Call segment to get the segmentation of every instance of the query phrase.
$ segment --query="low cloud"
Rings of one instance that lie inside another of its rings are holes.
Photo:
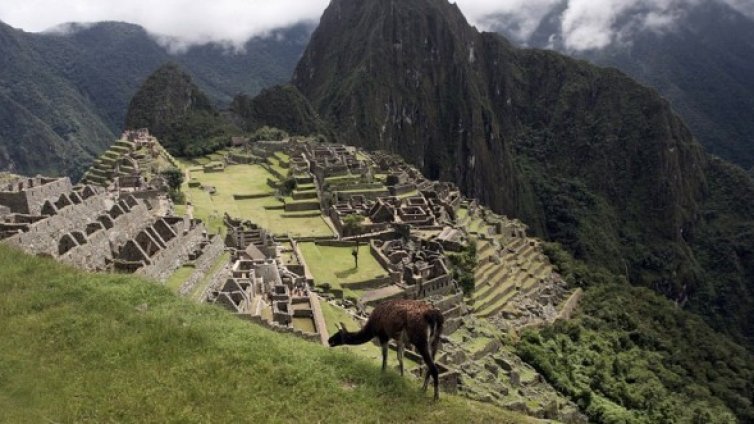
[[[246,41],[255,36],[264,36],[276,29],[307,21],[317,21],[330,0],[215,0],[209,3],[190,0],[116,0],[1,0],[0,5],[0,20],[28,31],[42,31],[66,22],[125,21],[143,26],[160,42],[174,50],[180,50],[192,45],[214,42],[236,49],[242,49]],[[668,31],[689,8],[706,1],[723,2],[754,19],[754,0],[455,0],[471,23],[482,29],[503,30],[519,42],[526,43],[545,18],[555,16],[560,31],[555,35],[568,50],[599,49],[616,42],[629,41],[632,33],[643,30]]]
[[[504,27],[510,33],[520,40],[528,39],[537,28],[544,17],[555,7],[561,4],[563,0],[497,0],[493,1],[483,0],[457,0],[456,2],[466,16],[473,24],[485,29]]]
[[[672,30],[677,22],[692,8],[704,2],[720,2],[728,5],[754,20],[754,1],[750,0],[531,0],[497,0],[493,1],[477,0],[458,0],[459,7],[466,13],[470,21],[483,29],[494,30],[502,30],[517,41],[526,44],[531,36],[545,18],[554,14],[560,31],[552,35],[552,39],[558,38],[566,49],[577,51],[603,48],[614,43],[630,42],[632,35],[639,31],[648,31],[662,32]]]
[[[179,50],[188,46],[204,44],[211,42],[222,44],[239,49],[252,37],[268,35],[273,30],[306,21],[317,20],[327,5],[329,0],[215,0],[211,2],[180,0],[162,0],[158,1],[144,0],[68,0],[64,2],[59,0],[3,0],[0,4],[0,20],[30,32],[43,31],[67,22],[122,21],[141,25],[161,42],[174,50]]]

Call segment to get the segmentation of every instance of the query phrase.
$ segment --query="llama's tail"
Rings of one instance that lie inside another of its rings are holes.
[[[426,316],[426,317],[430,332],[430,346],[433,359],[439,347],[440,339],[442,334],[444,322],[444,318],[441,311],[435,309],[431,309]]]

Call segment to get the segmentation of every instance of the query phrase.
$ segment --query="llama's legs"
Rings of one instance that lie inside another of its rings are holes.
[[[382,367],[382,368],[383,373],[386,369],[387,365],[388,349],[388,345],[389,341],[380,341],[382,352],[382,360],[383,358]]]
[[[439,372],[437,367],[435,364],[431,354],[429,346],[428,347],[426,343],[416,347],[417,348],[427,366],[427,370],[423,386],[423,390],[426,391],[428,384],[430,376],[431,375],[433,379],[434,387],[434,399],[439,401]]]
[[[402,377],[404,374],[404,352],[405,344],[403,340],[399,340],[397,344],[397,355],[399,364],[400,374]]]

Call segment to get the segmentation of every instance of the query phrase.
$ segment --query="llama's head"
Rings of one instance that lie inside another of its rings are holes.
[[[345,326],[342,322],[337,325],[338,331],[329,338],[328,343],[330,347],[340,346],[345,344],[345,339],[347,332]]]

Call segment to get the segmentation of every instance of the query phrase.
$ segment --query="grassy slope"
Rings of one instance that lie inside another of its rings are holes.
[[[415,421],[438,422],[474,421],[514,422],[526,419],[449,395],[436,405],[414,385],[392,373],[382,376],[376,366],[343,351],[333,351],[286,336],[278,335],[238,319],[217,308],[201,306],[175,297],[167,290],[134,277],[84,274],[46,259],[33,258],[0,246],[0,343],[0,407],[7,422],[145,422],[179,421],[184,422],[284,422],[305,419],[309,422]]]

